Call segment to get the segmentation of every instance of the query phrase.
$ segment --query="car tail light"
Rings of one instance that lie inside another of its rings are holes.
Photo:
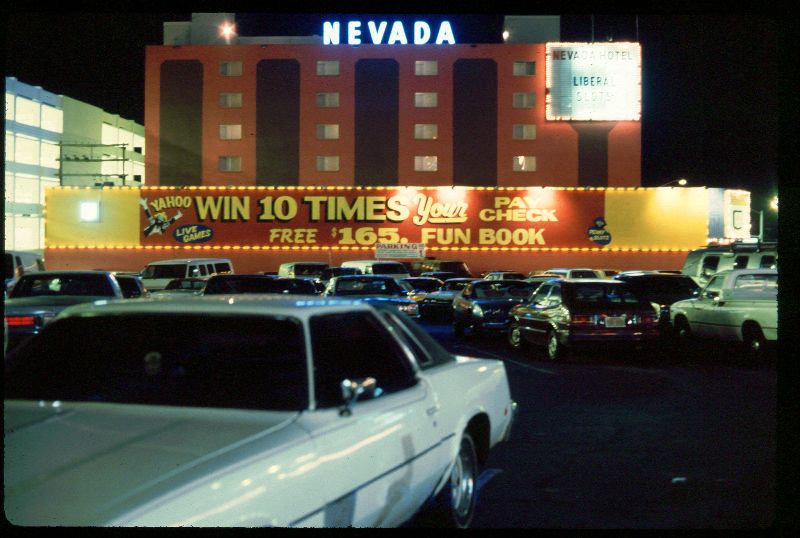
[[[20,327],[25,326],[33,326],[37,324],[37,317],[31,315],[17,316],[14,315],[10,316],[5,316],[6,323],[10,326],[16,326]]]
[[[577,326],[594,326],[599,324],[599,316],[595,315],[587,315],[573,314],[570,318],[570,325]]]

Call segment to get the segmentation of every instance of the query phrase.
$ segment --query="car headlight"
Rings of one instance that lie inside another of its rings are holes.
[[[418,306],[416,302],[412,303],[404,303],[398,304],[398,309],[403,312],[409,315],[418,315]]]
[[[476,317],[483,317],[483,311],[479,305],[475,304],[472,308],[472,314]]]

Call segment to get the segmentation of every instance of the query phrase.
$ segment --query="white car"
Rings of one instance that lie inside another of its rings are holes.
[[[765,345],[774,343],[778,337],[778,269],[738,269],[719,272],[712,276],[697,298],[686,299],[673,303],[670,308],[670,320],[676,336],[684,340],[691,336],[742,343],[751,357],[755,358],[763,354]]]
[[[479,472],[492,447],[508,438],[516,411],[503,362],[451,355],[420,327],[393,308],[345,299],[312,296],[274,297],[239,295],[166,299],[152,298],[82,305],[65,310],[38,335],[6,358],[4,422],[4,502],[7,521],[21,526],[152,526],[393,527],[412,521],[433,525],[468,526],[475,511]]]

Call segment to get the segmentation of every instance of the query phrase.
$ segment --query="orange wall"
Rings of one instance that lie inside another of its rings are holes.
[[[499,186],[578,186],[578,133],[566,122],[545,122],[545,44],[482,44],[447,46],[425,45],[402,47],[363,45],[358,47],[310,45],[150,46],[146,48],[145,89],[146,177],[150,185],[159,185],[159,110],[160,64],[166,60],[195,59],[203,64],[203,152],[202,175],[204,185],[255,185],[255,90],[256,64],[263,59],[296,59],[300,65],[300,185],[354,185],[354,77],[356,61],[365,58],[392,58],[398,61],[400,70],[399,137],[398,171],[401,185],[431,186],[452,184],[453,103],[452,64],[459,58],[483,58],[495,60],[498,69],[497,174]],[[641,135],[639,122],[619,122],[609,136],[609,186],[640,186]],[[439,140],[413,140],[414,123],[438,123]],[[218,172],[217,156],[236,154],[242,154],[242,172]],[[439,170],[435,172],[414,172],[414,155],[439,155]],[[218,94],[224,91],[243,92],[243,107],[239,109],[218,108]],[[534,172],[512,172],[512,158],[516,155],[536,155],[538,169]],[[221,123],[238,123],[242,125],[242,141],[219,141],[218,130]],[[415,91],[438,91],[438,107],[426,109],[413,107]],[[340,155],[340,172],[316,172],[316,155]],[[514,123],[534,123],[537,127],[536,140],[512,140],[512,131]],[[340,91],[340,108],[318,108],[315,101],[317,92]],[[340,140],[316,140],[317,123],[339,123]],[[218,74],[220,61],[243,60],[243,74],[239,77],[223,77]],[[536,92],[534,109],[516,109],[512,107],[513,92]],[[438,60],[438,76],[414,76],[415,60]],[[513,76],[513,61],[535,59],[536,73],[533,77]],[[340,76],[316,76],[317,60],[339,60]]]

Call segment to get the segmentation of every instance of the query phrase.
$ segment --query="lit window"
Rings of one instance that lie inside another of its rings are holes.
[[[317,139],[328,140],[339,139],[339,124],[316,124],[316,135]]]
[[[99,222],[100,220],[99,202],[95,201],[89,202],[81,202],[79,207],[80,209],[80,215],[79,222]]]
[[[414,139],[438,139],[438,124],[415,124],[414,128],[415,132]]]
[[[415,92],[415,107],[422,108],[432,108],[438,106],[438,93],[434,92]]]
[[[16,101],[16,106],[15,117],[17,122],[20,123],[36,127],[40,127],[40,104],[25,98],[17,96]]]
[[[328,92],[324,93],[316,93],[316,103],[318,107],[325,108],[332,108],[339,107],[339,92]]]
[[[242,93],[220,93],[219,98],[219,106],[222,108],[242,108]]]
[[[14,136],[10,131],[6,131],[5,134],[5,148],[4,148],[7,161],[15,161],[14,140]]]
[[[421,172],[434,172],[438,170],[438,156],[415,156],[414,170]]]
[[[438,61],[415,61],[415,75],[420,76],[434,76],[438,74]]]
[[[513,171],[528,172],[536,172],[536,156],[513,156]]]
[[[58,133],[63,133],[63,111],[52,106],[42,105],[41,113],[42,111],[41,127],[46,130]]]
[[[34,138],[18,135],[16,137],[14,148],[14,161],[24,164],[39,165],[39,140]]]
[[[241,171],[241,156],[219,156],[219,171],[228,172],[237,172]]]
[[[240,140],[242,137],[242,126],[239,124],[221,124],[220,126],[219,135],[221,140]]]
[[[513,108],[530,108],[534,107],[535,103],[535,94],[531,92],[522,92],[516,93],[516,91],[513,95]]]
[[[14,201],[18,203],[29,204],[40,204],[40,197],[39,177],[25,174],[17,174],[14,186]]]
[[[332,172],[339,171],[340,167],[339,156],[316,156],[316,167],[317,171],[327,171]]]
[[[242,61],[229,61],[225,62],[220,62],[220,75],[225,76],[242,76]]]
[[[536,139],[536,124],[513,124],[513,139],[522,140],[531,140]]]
[[[339,61],[335,60],[329,61],[317,61],[317,65],[316,74],[322,76],[334,76],[339,75]]]
[[[101,136],[101,140],[102,144],[117,144],[119,141],[119,130],[115,127],[107,123],[103,123],[102,126]]]
[[[535,75],[535,62],[531,61],[515,61],[513,64],[513,76],[528,76]]]
[[[60,149],[58,145],[56,144],[43,141],[41,145],[41,166],[47,168],[58,169],[60,166],[59,159]]]

